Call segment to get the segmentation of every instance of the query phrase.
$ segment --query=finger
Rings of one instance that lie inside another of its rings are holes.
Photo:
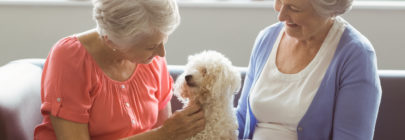
[[[188,137],[190,137],[195,135],[203,130],[204,130],[205,126],[205,120],[200,120],[193,125],[195,126],[189,127],[189,128],[187,132],[184,134]]]
[[[205,128],[204,124],[203,126],[200,126],[195,129],[194,129],[196,134],[204,130]]]
[[[198,120],[192,123],[191,124],[188,128],[187,131],[191,132],[196,133],[200,131],[201,131],[201,127],[202,129],[205,128],[205,119],[201,119],[199,120]],[[199,131],[195,131],[198,130],[199,130]]]
[[[196,113],[201,110],[201,107],[199,105],[193,104],[185,108],[182,112],[183,113],[188,116],[189,116]]]
[[[188,118],[190,122],[195,122],[199,120],[204,119],[204,111],[203,110],[199,110],[199,111],[195,113],[190,116],[188,117],[190,118]]]
[[[198,120],[195,124],[197,125],[194,127],[198,128],[200,128],[204,129],[206,124],[206,123],[205,119],[200,119],[202,120]],[[200,131],[201,131],[201,130],[200,129]]]

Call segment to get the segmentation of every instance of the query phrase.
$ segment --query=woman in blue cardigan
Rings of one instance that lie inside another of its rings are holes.
[[[280,22],[270,26],[261,31],[256,40],[252,54],[242,93],[237,109],[237,115],[239,126],[239,138],[259,140],[263,139],[286,140],[372,140],[381,96],[381,89],[377,72],[376,55],[371,43],[359,32],[339,16],[351,8],[352,0],[275,0],[274,9],[278,12],[278,18]]]

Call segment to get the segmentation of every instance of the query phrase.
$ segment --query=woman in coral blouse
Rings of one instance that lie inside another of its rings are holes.
[[[57,42],[50,52],[44,67],[41,85],[41,96],[42,102],[41,111],[44,118],[43,123],[37,126],[34,134],[36,140],[53,139],[67,140],[72,139],[77,140],[96,139],[100,140],[123,139],[185,139],[201,131],[205,125],[204,116],[198,105],[193,105],[181,111],[171,114],[170,100],[172,96],[172,79],[169,74],[166,66],[164,45],[168,39],[168,35],[172,33],[181,21],[175,0],[93,0],[94,8],[94,18],[98,28],[64,38]]]

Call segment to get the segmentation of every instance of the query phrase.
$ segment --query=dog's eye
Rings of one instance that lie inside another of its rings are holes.
[[[202,75],[205,76],[207,72],[207,69],[206,68],[202,68],[201,71]]]

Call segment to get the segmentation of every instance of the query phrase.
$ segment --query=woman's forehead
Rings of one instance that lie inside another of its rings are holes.
[[[304,6],[310,4],[310,1],[308,0],[279,0],[277,0],[282,2],[280,3],[287,4],[297,6],[301,6],[299,7]]]
[[[164,34],[160,33],[152,33],[148,34],[139,34],[137,37],[131,38],[126,41],[121,42],[123,46],[124,45],[127,45],[125,46],[132,45],[137,45],[141,44],[144,45],[149,44],[147,45],[154,44],[165,43],[167,40],[168,36]]]
[[[157,32],[144,36],[145,40],[146,43],[151,44],[156,44],[165,43],[167,40],[168,36],[164,34],[159,32]]]

